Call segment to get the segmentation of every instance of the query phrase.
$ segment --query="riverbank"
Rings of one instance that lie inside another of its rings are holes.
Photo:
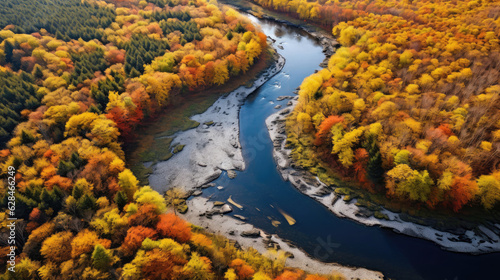
[[[284,120],[288,114],[292,112],[296,101],[292,100],[288,107],[270,116],[266,121],[274,146],[273,154],[279,170],[284,180],[289,180],[298,190],[320,202],[337,216],[348,218],[368,226],[379,226],[389,228],[399,233],[432,241],[436,243],[446,250],[463,253],[480,254],[500,251],[500,224],[491,223],[467,228],[461,227],[455,229],[451,232],[435,229],[427,225],[422,225],[407,221],[401,214],[392,212],[384,208],[375,211],[357,204],[357,199],[347,199],[346,195],[335,193],[335,187],[328,187],[307,171],[295,167],[290,157],[290,150],[285,149],[286,136]],[[264,14],[260,15],[264,19],[298,28],[305,31],[315,38],[322,47],[326,58],[319,66],[327,67],[329,58],[339,45],[331,35],[311,24],[303,23],[279,13],[271,12],[271,16]],[[255,4],[232,0],[231,5],[237,9],[255,14],[259,7]]]
[[[242,86],[220,98],[203,113],[190,117],[193,122],[201,123],[198,127],[172,135],[172,147],[182,145],[182,150],[176,153],[165,161],[160,161],[155,164],[151,163],[152,173],[149,177],[149,185],[161,193],[170,188],[177,187],[187,192],[192,192],[197,188],[219,177],[223,170],[244,170],[245,164],[239,141],[239,111],[246,98],[276,74],[280,72],[285,63],[285,59],[275,52],[274,64],[261,74],[250,87]]]
[[[135,176],[140,180],[141,184],[149,185],[149,176],[152,172],[151,165],[159,161],[164,161],[171,157],[177,149],[172,146],[172,137],[179,132],[198,127],[201,124],[192,120],[191,116],[197,115],[203,113],[211,106],[222,96],[243,86],[251,86],[259,75],[268,70],[270,66],[275,63],[274,55],[275,51],[272,47],[268,47],[244,75],[233,77],[227,83],[204,90],[176,96],[172,99],[172,103],[165,109],[165,113],[145,121],[144,125],[138,128],[137,135],[141,135],[133,141],[126,142],[125,149],[127,161],[127,166],[133,171]]]
[[[286,147],[286,138],[285,123],[287,116],[292,112],[297,101],[297,97],[290,96],[290,106],[269,116],[266,121],[270,136],[273,142],[273,155],[279,171],[285,181],[289,181],[301,192],[321,203],[337,216],[347,218],[368,226],[378,226],[388,228],[403,234],[432,241],[446,250],[463,253],[480,254],[500,251],[500,224],[480,225],[472,229],[456,229],[454,233],[439,230],[426,226],[404,221],[400,214],[392,212],[382,207],[376,212],[357,204],[357,199],[347,200],[346,196],[335,192],[336,187],[326,185],[310,173],[295,166],[291,157],[291,150]]]
[[[318,65],[322,67],[327,67],[329,59],[340,45],[336,40],[331,33],[326,31],[318,26],[303,22],[294,18],[266,9],[266,11],[269,15],[254,11],[257,10],[265,10],[261,6],[245,1],[238,0],[236,1],[219,1],[225,5],[230,6],[239,11],[251,14],[256,17],[266,20],[296,28],[306,32],[311,36],[316,39],[323,49],[323,53],[325,54],[325,59]]]
[[[315,273],[329,275],[334,271],[343,275],[348,279],[385,279],[382,273],[362,268],[356,268],[343,266],[335,263],[324,263],[316,260],[310,257],[304,252],[276,235],[270,235],[259,229],[245,222],[220,213],[222,208],[230,209],[231,206],[227,204],[216,206],[208,198],[200,197],[194,197],[187,201],[189,211],[181,217],[188,221],[204,228],[212,232],[223,235],[230,239],[235,240],[241,246],[247,248],[252,247],[264,255],[268,254],[268,249],[280,249],[286,252],[289,256],[285,266],[299,268],[303,270]]]
[[[383,272],[388,277],[399,279],[436,279],[434,280],[459,278],[472,279],[479,277],[487,279],[496,272],[490,264],[495,262],[499,254],[491,254],[480,256],[452,253],[421,239],[413,238],[378,227],[370,227],[338,217],[327,208],[299,192],[287,182],[283,181],[276,169],[272,154],[272,145],[264,120],[277,110],[272,107],[285,106],[290,100],[277,101],[278,96],[289,95],[300,85],[300,81],[314,71],[324,58],[321,48],[306,34],[295,29],[268,21],[261,21],[252,17],[252,20],[261,24],[263,29],[276,40],[275,46],[283,46],[278,51],[288,59],[283,71],[245,101],[240,114],[240,140],[247,163],[243,172],[237,172],[237,178],[229,180],[224,172],[213,184],[208,184],[197,190],[196,196],[202,192],[202,196],[214,201],[227,201],[231,197],[243,206],[244,210],[233,207],[234,213],[244,215],[247,223],[291,241],[296,246],[304,250],[310,256],[326,262],[336,262],[356,267],[363,267]],[[298,221],[291,227],[274,206],[279,206]],[[333,247],[326,255],[324,248],[317,255],[316,250],[326,240],[331,240]],[[208,223],[218,224],[210,219],[206,219]],[[276,219],[282,223],[275,225]],[[230,214],[226,216],[234,216],[237,222],[236,215]]]
[[[240,236],[245,231],[262,231],[231,216],[211,215],[211,219],[205,213],[213,212],[213,202],[207,202],[208,199],[197,196],[202,192],[205,187],[216,187],[208,183],[218,177],[224,171],[228,171],[228,175],[234,170],[245,170],[245,164],[239,139],[239,111],[246,98],[275,75],[280,72],[285,63],[285,58],[276,53],[275,64],[257,78],[251,87],[241,87],[217,100],[206,112],[193,116],[191,120],[200,123],[198,127],[172,135],[171,147],[183,145],[182,149],[165,161],[161,161],[151,166],[153,172],[149,177],[149,184],[158,191],[162,192],[171,187],[179,187],[194,196],[187,201],[188,210],[182,217],[193,224],[202,226],[215,233],[220,233],[246,247],[253,247],[262,253],[266,253],[270,243],[290,253],[295,257],[287,261],[288,266],[296,267],[316,273],[330,273],[334,270],[343,274],[350,279],[384,279],[381,273],[368,270],[346,267],[336,264],[324,264],[308,256],[302,251],[290,245],[276,236],[265,238],[252,238]]]

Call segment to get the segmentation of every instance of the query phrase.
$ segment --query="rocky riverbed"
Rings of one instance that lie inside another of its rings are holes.
[[[159,192],[163,192],[172,187],[180,187],[193,197],[187,201],[188,209],[183,218],[194,224],[202,226],[213,232],[222,234],[244,247],[252,247],[265,254],[269,248],[280,249],[287,251],[290,257],[287,261],[287,266],[296,267],[316,273],[330,274],[333,270],[342,273],[349,279],[383,279],[383,275],[379,272],[358,268],[348,267],[333,263],[323,263],[312,258],[296,247],[289,244],[275,235],[269,235],[245,222],[247,218],[241,215],[230,216],[226,214],[238,209],[237,203],[225,202],[213,202],[199,195],[207,188],[216,188],[215,183],[209,183],[219,177],[226,170],[229,179],[237,175],[233,170],[244,170],[245,164],[239,140],[239,111],[247,97],[280,71],[285,63],[285,59],[277,54],[275,58],[276,63],[258,77],[251,88],[241,87],[216,101],[206,112],[191,118],[203,125],[197,128],[175,134],[172,146],[179,144],[185,145],[183,149],[168,160],[152,165],[153,171],[149,178],[150,185]],[[224,189],[223,185],[218,187],[219,191]]]
[[[160,162],[152,166],[153,172],[149,177],[149,182],[152,188],[162,193],[172,187],[178,187],[190,192],[219,177],[223,170],[227,170],[232,174],[231,170],[243,170],[245,165],[239,141],[239,111],[246,98],[276,74],[280,72],[285,63],[285,59],[277,53],[274,58],[275,63],[265,71],[256,79],[251,87],[241,87],[217,100],[206,112],[192,117],[191,119],[200,123],[200,127],[175,134],[172,146],[179,144],[185,145],[183,149],[168,160]]]
[[[224,214],[228,213],[233,210],[229,204],[212,202],[208,198],[200,197],[195,197],[187,201],[189,211],[183,215],[183,218],[212,232],[223,235],[237,242],[237,246],[241,246],[247,248],[252,247],[261,253],[267,255],[269,249],[279,249],[285,251],[288,257],[286,265],[292,267],[296,267],[311,272],[323,274],[329,274],[333,272],[339,272],[344,275],[347,279],[384,279],[383,273],[362,268],[347,267],[336,263],[324,263],[311,258],[305,253],[285,240],[276,235],[271,235],[245,222]]]

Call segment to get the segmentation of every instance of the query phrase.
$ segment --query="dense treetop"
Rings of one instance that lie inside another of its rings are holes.
[[[255,29],[251,23],[232,9],[217,6],[215,2],[178,0],[166,1],[34,1],[8,0],[0,12],[0,102],[0,140],[8,141],[6,149],[0,150],[0,199],[2,210],[0,214],[1,256],[2,264],[6,263],[7,248],[8,188],[7,172],[12,165],[16,170],[17,264],[15,274],[5,273],[1,279],[270,279],[335,279],[310,275],[284,266],[286,257],[283,253],[274,253],[274,258],[265,258],[253,250],[240,250],[223,238],[211,235],[168,212],[166,198],[147,186],[141,186],[132,172],[125,167],[124,153],[119,141],[134,135],[134,128],[146,118],[164,110],[174,96],[226,83],[232,77],[245,73],[266,47],[266,36]],[[293,274],[296,278],[282,278]]]
[[[46,30],[50,33],[56,35],[56,39],[68,40],[81,38],[85,40],[98,39],[102,39],[103,34],[101,29],[109,26],[115,20],[115,14],[114,10],[107,7],[103,7],[94,3],[77,0],[42,0],[38,1],[22,0],[4,0],[0,12],[0,28],[4,28],[8,26],[17,33],[28,33],[38,32],[42,29]]]
[[[29,111],[37,108],[40,104],[41,94],[37,94],[36,86],[31,83],[34,79],[31,74],[28,74],[22,71],[21,75],[16,75],[10,72],[0,72],[0,122],[2,125],[0,128],[0,142],[4,143],[11,138],[10,136],[17,124],[21,119],[22,114],[26,115]]]
[[[500,146],[500,87],[499,82],[500,49],[498,37],[500,33],[500,7],[497,1],[262,1],[258,3],[325,26],[334,25],[333,34],[342,46],[331,58],[327,68],[305,79],[301,87],[299,102],[288,123],[289,136],[295,147],[294,158],[319,174],[329,167],[347,179],[352,173],[359,184],[372,192],[384,193],[391,198],[433,208],[444,207],[457,211],[465,205],[481,204],[489,210],[500,200],[499,150]]]

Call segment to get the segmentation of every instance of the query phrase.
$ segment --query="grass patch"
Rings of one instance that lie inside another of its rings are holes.
[[[176,145],[173,150],[173,152],[172,150],[173,154],[176,154],[182,151],[185,146],[185,145],[178,144],[180,145]]]
[[[171,149],[170,147],[173,140],[173,138],[158,138],[153,141],[153,145],[146,151],[140,154],[141,158],[140,157],[141,162],[154,162],[168,160],[173,154],[171,153]]]
[[[380,219],[389,220],[389,217],[385,214],[382,213],[378,211],[375,211],[374,214],[375,218]]]
[[[342,195],[347,195],[351,194],[351,190],[346,188],[342,188],[338,187],[340,188],[335,188],[334,192],[337,194]]]
[[[140,154],[140,161],[136,164],[130,166],[131,170],[140,182],[141,184],[145,185],[149,185],[148,177],[153,171],[151,167],[148,168],[144,166],[146,162],[150,162],[155,163],[159,161],[169,160],[168,159],[173,156],[171,149],[171,145],[173,138],[158,138],[153,140],[149,149]]]
[[[153,172],[152,168],[146,168],[143,163],[139,164],[138,164],[131,166],[130,170],[131,170],[139,181],[141,185],[149,185],[149,181],[148,179],[149,175]]]
[[[350,195],[345,195],[343,198],[343,199],[345,202],[349,202],[355,197],[353,197]]]
[[[183,214],[187,212],[188,208],[187,204],[186,203],[182,203],[184,204],[178,205],[177,204],[176,211],[179,213]]]

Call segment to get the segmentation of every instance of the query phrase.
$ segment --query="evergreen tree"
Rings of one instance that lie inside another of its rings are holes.
[[[42,68],[38,65],[36,65],[33,72],[33,76],[37,79],[43,79],[44,75],[43,76]]]
[[[367,166],[367,177],[376,185],[380,186],[384,181],[384,170],[382,166],[382,159],[380,151],[374,135],[370,135],[364,144],[364,148],[369,152],[369,158]]]
[[[12,63],[13,55],[14,46],[13,45],[9,40],[5,40],[4,44],[5,60],[6,63]]]
[[[118,192],[117,192],[114,198],[114,201],[117,205],[120,210],[121,211],[122,211],[124,206],[128,203],[128,199],[127,195],[124,191],[120,191]]]
[[[21,134],[21,143],[26,144],[35,143],[36,141],[35,137],[30,133],[24,130],[23,130]]]
[[[235,32],[239,33],[243,33],[247,31],[246,30],[239,21],[237,25],[235,28]]]
[[[92,261],[92,266],[97,269],[103,271],[107,271],[110,267],[113,260],[111,252],[103,247],[101,244],[97,244],[96,246],[95,244],[94,250],[91,257]]]
[[[58,168],[58,172],[57,173],[62,176],[68,176],[66,175],[75,169],[75,167],[72,162],[64,161],[65,160],[60,160]]]

